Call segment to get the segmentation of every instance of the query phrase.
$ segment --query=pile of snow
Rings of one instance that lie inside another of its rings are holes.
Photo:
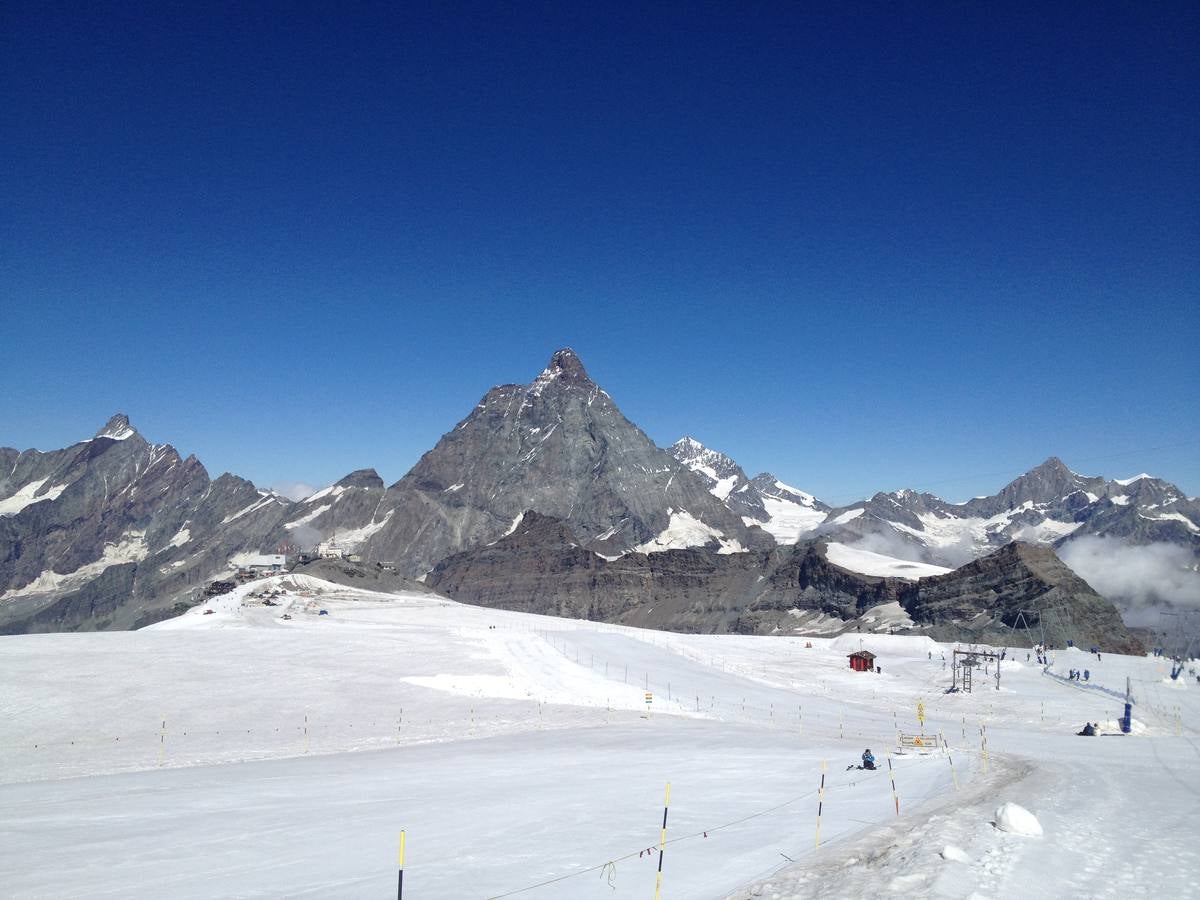
[[[942,646],[929,637],[922,635],[871,635],[865,638],[859,634],[851,633],[842,635],[832,640],[829,645],[832,649],[852,652],[861,649],[866,649],[878,655],[886,654],[895,657],[927,658],[929,652],[942,652]]]
[[[1034,814],[1018,804],[1011,802],[1005,802],[994,813],[994,826],[1001,831],[1021,835],[1039,837],[1044,834],[1042,826]]]
[[[912,628],[916,624],[911,617],[902,607],[897,600],[889,603],[876,606],[868,610],[860,617],[860,621],[874,631],[884,631],[894,628]]]
[[[971,858],[961,849],[953,845],[946,845],[942,850],[940,854],[942,858],[951,861],[967,864],[971,863]]]

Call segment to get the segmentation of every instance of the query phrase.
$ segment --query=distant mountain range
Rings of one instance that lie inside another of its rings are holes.
[[[686,437],[664,451],[625,417],[570,350],[564,348],[530,384],[496,386],[399,481],[388,487],[371,468],[355,472],[297,503],[228,473],[213,480],[195,457],[181,458],[173,447],[147,442],[122,414],[113,417],[93,438],[58,451],[0,449],[0,632],[136,627],[176,613],[195,601],[197,588],[255,555],[334,541],[353,550],[367,563],[390,563],[406,578],[423,577],[449,556],[492,544],[517,530],[528,511],[563,522],[580,548],[602,561],[697,547],[719,556],[768,552],[777,545],[820,539],[834,565],[868,575],[930,576],[988,554],[1016,539],[1061,547],[1084,536],[1109,536],[1131,545],[1167,544],[1200,559],[1200,504],[1168,483],[1146,476],[1116,482],[1077,474],[1053,457],[993,495],[957,505],[906,489],[836,509],[764,472],[751,479],[732,459]]]

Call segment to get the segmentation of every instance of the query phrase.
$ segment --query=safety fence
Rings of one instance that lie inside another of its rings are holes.
[[[875,828],[882,827],[886,822],[860,822],[868,828],[850,831],[832,840],[823,839],[821,833],[822,822],[831,799],[837,800],[840,791],[882,787],[881,796],[888,796],[896,820],[901,817],[901,801],[896,782],[896,771],[889,755],[886,769],[881,767],[868,771],[857,771],[853,778],[829,780],[827,761],[820,762],[819,782],[812,789],[790,797],[767,807],[675,837],[666,838],[666,808],[663,817],[663,831],[657,844],[649,842],[623,854],[575,868],[568,872],[488,896],[487,900],[498,900],[528,894],[590,875],[606,878],[610,887],[614,887],[618,864],[637,859],[657,860],[655,895],[657,899],[663,880],[665,850],[690,842],[708,840],[718,833],[792,810],[805,801],[816,803],[811,821],[813,830],[812,850],[816,852],[833,845],[858,838]],[[941,755],[948,760],[955,793],[961,789],[949,746],[943,743]],[[796,862],[801,853],[797,850],[795,858],[777,850],[784,860],[775,870]],[[778,840],[774,839],[769,843],[754,845],[759,849],[778,845]],[[670,787],[668,783],[666,803],[669,807]],[[928,793],[918,799],[922,801],[930,799]],[[982,762],[980,772],[987,771]],[[972,751],[954,751],[968,754]],[[745,842],[739,845],[745,851]]]
[[[808,703],[756,702],[751,684],[745,695],[714,692],[688,688],[627,658],[609,658],[566,640],[572,629],[534,629],[559,655],[609,680],[645,692],[646,704],[632,704],[627,692],[621,703],[572,705],[569,701],[495,699],[440,695],[428,690],[413,689],[425,698],[411,706],[365,710],[356,702],[353,714],[296,709],[266,715],[269,724],[242,716],[215,721],[212,710],[201,718],[183,713],[158,716],[140,727],[118,728],[98,726],[79,733],[0,737],[0,756],[20,751],[30,755],[80,754],[106,747],[118,770],[387,748],[455,738],[489,737],[519,731],[627,724],[670,714],[784,731],[804,744],[835,740],[887,747],[916,725],[924,735],[941,731],[965,741],[969,733],[987,722],[986,712],[940,709],[938,695],[931,695],[928,718],[922,701],[913,708],[891,706],[892,729],[880,728],[878,706],[820,697]],[[783,695],[796,693],[786,686],[759,685]],[[734,663],[722,671],[738,673],[742,667]],[[695,654],[695,661],[704,663],[705,654]],[[619,626],[609,626],[603,630],[626,630]]]

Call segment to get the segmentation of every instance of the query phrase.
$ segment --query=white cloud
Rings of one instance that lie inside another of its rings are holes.
[[[313,486],[303,482],[286,480],[274,483],[271,487],[272,490],[292,500],[301,500],[309,496],[317,490]]]
[[[1200,608],[1200,573],[1195,556],[1186,547],[1164,542],[1142,545],[1134,545],[1115,537],[1085,536],[1068,542],[1058,550],[1059,557],[1098,592],[1121,606],[1126,622],[1133,625],[1156,625],[1158,613],[1164,606]]]

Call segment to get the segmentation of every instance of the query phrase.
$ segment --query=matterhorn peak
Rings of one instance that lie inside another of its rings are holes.
[[[553,354],[547,367],[542,373],[541,377],[554,377],[563,376],[580,379],[588,379],[587,372],[575,351],[570,348],[562,348]]]
[[[127,415],[120,412],[111,417],[104,427],[95,434],[94,438],[107,438],[118,441],[124,440],[136,434],[136,430],[131,426]]]

